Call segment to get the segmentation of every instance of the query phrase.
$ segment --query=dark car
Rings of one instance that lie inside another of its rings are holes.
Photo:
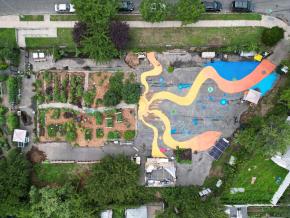
[[[222,7],[222,4],[218,1],[208,2],[210,1],[205,1],[201,2],[203,3],[205,7],[205,11],[208,12],[217,12],[221,11]]]
[[[238,1],[233,1],[232,4],[232,10],[236,12],[252,12],[252,6],[250,1],[242,0],[236,0]]]
[[[118,10],[120,11],[127,12],[132,12],[134,9],[134,5],[132,1],[125,1],[127,0],[123,1],[120,2]]]

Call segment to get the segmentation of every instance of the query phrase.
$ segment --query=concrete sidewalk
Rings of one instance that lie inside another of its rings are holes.
[[[165,21],[157,23],[153,23],[142,21],[127,21],[126,23],[132,28],[172,28],[185,27],[189,28],[196,27],[261,27],[265,27],[270,28],[274,26],[279,26],[285,30],[285,38],[289,40],[290,31],[290,27],[286,23],[279,19],[271,16],[262,15],[262,19],[260,20],[202,20],[195,23],[190,24],[186,25],[182,25],[182,21]],[[18,43],[20,47],[25,47],[25,36],[34,37],[51,37],[55,36],[56,30],[58,28],[73,28],[76,21],[50,21],[49,16],[50,15],[46,15],[44,21],[20,21],[18,16],[13,15],[11,16],[0,16],[0,28],[13,28],[17,29],[17,33]]]

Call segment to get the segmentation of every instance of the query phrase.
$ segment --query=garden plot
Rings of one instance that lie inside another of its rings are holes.
[[[132,141],[135,137],[135,110],[127,108],[125,109],[112,109],[102,112],[96,112],[89,114],[82,113],[65,109],[43,109],[39,111],[39,125],[40,129],[39,134],[39,140],[42,142],[65,141],[77,146],[102,146],[107,141]]]
[[[37,81],[35,85],[36,87],[36,97],[38,104],[47,103],[57,102],[66,103],[70,103],[82,107],[83,98],[84,92],[84,83],[85,77],[84,73],[73,73],[61,72],[55,73],[47,71],[37,74]]]

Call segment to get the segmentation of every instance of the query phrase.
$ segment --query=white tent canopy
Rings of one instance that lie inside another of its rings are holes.
[[[252,89],[248,89],[250,90],[246,93],[245,94],[243,100],[256,104],[257,104],[260,99],[262,95],[262,93]]]

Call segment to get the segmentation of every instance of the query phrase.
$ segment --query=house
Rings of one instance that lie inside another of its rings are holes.
[[[151,187],[162,187],[175,186],[176,182],[176,168],[173,162],[166,158],[147,158],[145,165],[145,182],[146,186]]]
[[[24,147],[28,144],[29,140],[29,137],[27,137],[27,132],[26,130],[16,129],[15,128],[13,135],[12,141],[16,143],[17,143],[17,147],[23,148]]]
[[[164,210],[164,206],[163,202],[153,202],[155,203],[151,203],[135,208],[127,208],[125,211],[125,215],[124,213],[122,217],[129,218],[156,218],[156,216],[158,212],[162,212]],[[111,210],[106,210],[101,212],[101,218],[112,218],[114,212]]]

